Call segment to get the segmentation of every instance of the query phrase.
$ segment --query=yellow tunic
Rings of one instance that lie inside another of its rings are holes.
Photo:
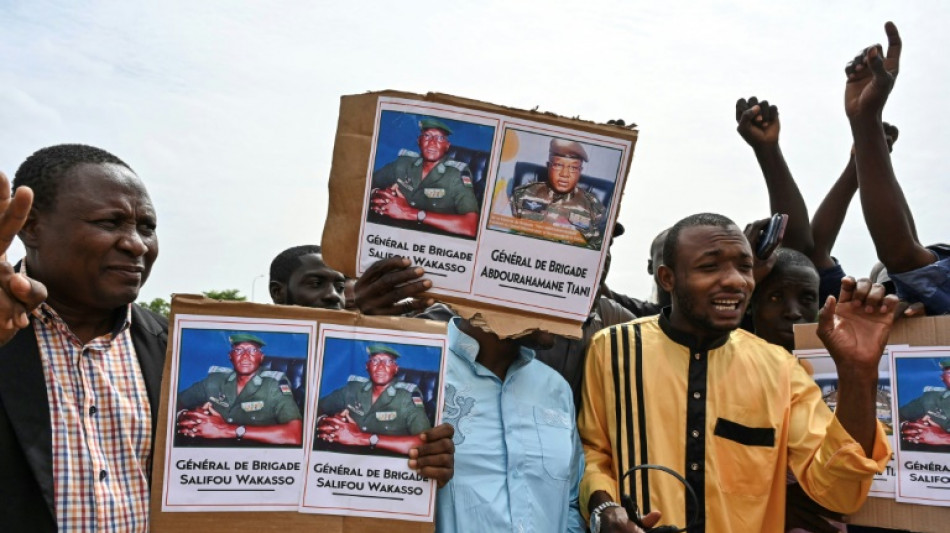
[[[788,352],[740,329],[704,346],[672,328],[666,315],[640,319],[600,331],[591,341],[586,362],[583,405],[578,424],[585,451],[586,468],[581,487],[581,510],[586,514],[591,493],[603,489],[619,502],[618,481],[622,472],[641,463],[664,465],[686,477],[700,497],[699,510],[706,526],[689,530],[716,532],[784,532],[786,473],[790,468],[810,496],[829,509],[851,514],[863,504],[875,472],[883,470],[891,452],[879,423],[872,458],[866,458],[860,445],[850,437],[821,399],[820,389]],[[681,483],[666,473],[651,471],[646,480],[642,470],[624,481],[623,493],[636,495],[640,511],[661,510],[663,523],[685,526],[693,508]],[[624,350],[626,329],[630,350]]]

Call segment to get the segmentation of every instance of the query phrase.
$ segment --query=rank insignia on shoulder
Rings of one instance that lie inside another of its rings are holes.
[[[463,174],[461,178],[464,185],[469,187],[473,187],[473,185],[472,180],[470,176],[466,174]]]
[[[290,385],[285,383],[281,383],[279,387],[281,391],[284,395],[291,395],[292,391]]]
[[[260,411],[264,405],[264,401],[254,401],[250,402],[241,402],[241,408],[246,412],[251,412]]]
[[[408,149],[400,149],[398,153],[399,158],[400,157],[420,157],[419,153]]]
[[[419,407],[422,407],[424,403],[422,398],[414,395],[412,398],[414,404]]]

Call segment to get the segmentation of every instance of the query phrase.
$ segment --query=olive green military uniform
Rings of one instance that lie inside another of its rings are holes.
[[[373,188],[386,188],[396,184],[411,207],[429,212],[460,215],[478,211],[478,205],[472,186],[471,174],[466,164],[443,158],[435,165],[424,180],[422,174],[424,159],[414,152],[402,150],[396,160],[388,164],[373,174]]]
[[[373,382],[363,376],[350,376],[347,384],[320,400],[318,411],[318,415],[334,415],[346,409],[354,422],[360,427],[361,431],[374,434],[396,436],[416,435],[432,427],[426,415],[421,394],[415,384],[399,382],[391,383],[373,404],[372,397]]]
[[[237,395],[237,374],[232,368],[212,366],[207,377],[188,388],[178,396],[178,409],[194,409],[209,401],[216,411],[229,423],[239,425],[265,426],[282,424],[302,418],[300,411],[293,398],[291,385],[283,372],[275,371],[258,371],[245,385],[241,393]]]
[[[902,421],[915,421],[925,416],[929,416],[932,421],[937,424],[945,431],[950,432],[950,390],[943,387],[925,387],[922,395],[899,409],[899,414]]]
[[[545,222],[559,227],[574,228],[583,236],[589,248],[599,249],[602,243],[607,210],[594,195],[577,187],[571,192],[562,194],[555,191],[545,182],[534,182],[516,188],[511,195],[511,209],[513,217]]]

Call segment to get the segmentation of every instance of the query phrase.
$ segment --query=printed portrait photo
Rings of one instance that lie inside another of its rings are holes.
[[[412,230],[474,240],[477,234],[495,128],[438,116],[390,110],[382,110],[380,117],[374,161],[372,165],[371,190],[366,221]]]
[[[899,445],[902,451],[950,452],[950,358],[919,357],[921,358],[899,358],[894,361],[897,377],[898,391]]]
[[[304,333],[182,328],[179,374],[175,402],[176,416],[175,447],[301,447],[306,386],[306,370],[310,336]]]
[[[561,137],[507,128],[504,133],[503,145],[491,205],[491,214],[488,226],[492,230],[523,235],[599,251],[602,246],[621,161],[621,150]]]
[[[440,347],[326,337],[325,343],[313,449],[353,454],[406,456],[409,450],[422,442],[417,435],[433,427],[441,386],[438,380],[442,353]]]

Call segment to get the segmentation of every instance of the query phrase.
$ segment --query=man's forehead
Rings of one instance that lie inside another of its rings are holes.
[[[745,236],[736,225],[723,226],[702,225],[683,228],[678,235],[680,253],[705,254],[715,253],[722,245],[741,245],[751,253],[751,249]]]
[[[448,139],[449,133],[439,128],[431,127],[420,130],[420,135],[424,135],[428,134],[433,135],[443,135]]]
[[[337,276],[343,280],[343,275],[325,263],[321,253],[309,253],[299,257],[300,266],[293,272],[301,276],[312,275],[321,275],[325,276],[332,275]]]
[[[100,206],[111,205],[117,201],[130,198],[136,203],[138,208],[154,211],[149,195],[142,181],[129,169],[121,165],[110,163],[81,163],[69,169],[62,177],[54,208],[80,207],[94,209]]]

